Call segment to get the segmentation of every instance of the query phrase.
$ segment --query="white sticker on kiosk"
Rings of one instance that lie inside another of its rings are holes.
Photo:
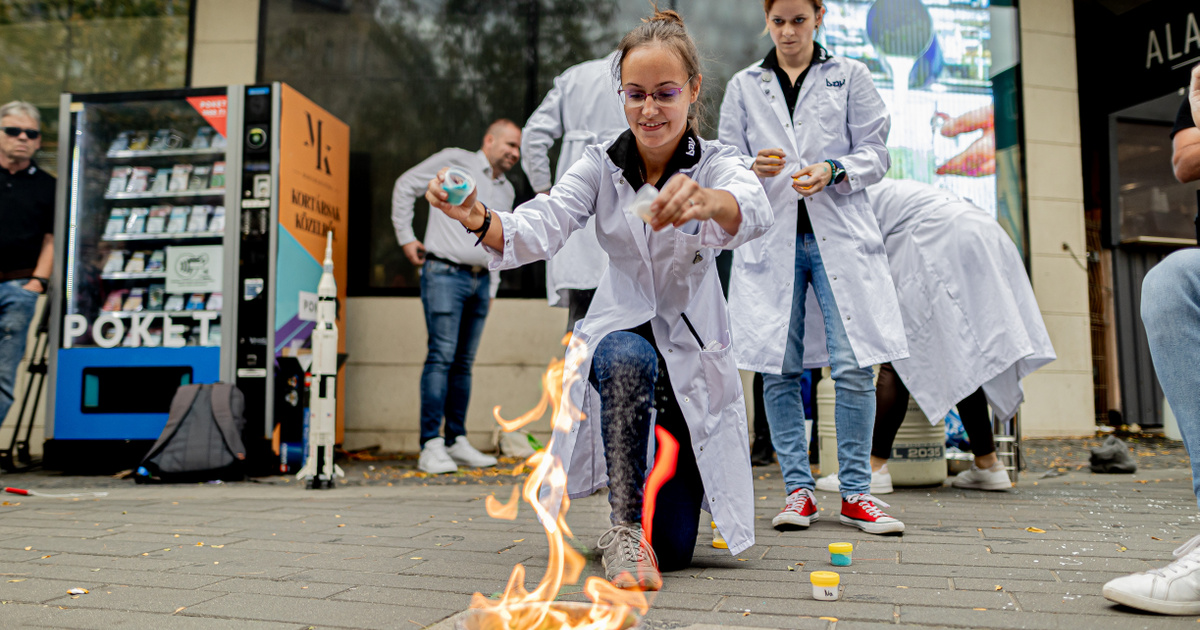
[[[304,291],[299,291],[298,319],[302,321],[317,321],[317,316],[318,294]]]
[[[223,275],[223,245],[209,245],[207,246],[170,246],[166,248],[166,292],[170,294],[207,293],[221,292]]]
[[[251,301],[258,297],[262,292],[264,288],[264,279],[260,278],[248,278],[244,280],[243,295],[243,301]]]

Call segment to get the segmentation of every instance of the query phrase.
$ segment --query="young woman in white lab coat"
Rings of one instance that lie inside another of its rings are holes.
[[[788,493],[784,508],[772,521],[777,529],[805,528],[818,518],[800,393],[803,368],[829,361],[835,385],[839,472],[842,484],[841,523],[875,534],[903,532],[903,523],[879,510],[884,504],[869,494],[869,455],[875,404],[871,365],[907,356],[900,313],[879,230],[863,189],[883,177],[890,163],[885,145],[891,119],[863,63],[830,55],[814,38],[824,12],[822,0],[764,0],[766,26],[775,46],[765,59],[737,73],[728,84],[721,111],[719,140],[739,148],[767,191],[777,221],[765,237],[735,250],[730,293],[730,308],[739,367],[763,373],[767,417]]]
[[[655,589],[662,585],[657,563],[665,570],[684,568],[692,558],[701,506],[706,503],[734,555],[753,545],[754,505],[744,401],[737,366],[731,353],[729,316],[714,263],[718,249],[731,249],[765,233],[773,220],[763,189],[734,148],[698,138],[691,106],[698,98],[702,80],[696,48],[677,13],[659,12],[625,37],[618,50],[621,92],[629,130],[610,143],[589,147],[548,195],[539,195],[510,214],[491,212],[471,196],[460,207],[447,204],[440,176],[430,182],[427,199],[476,234],[493,255],[493,268],[512,268],[554,255],[571,234],[591,221],[610,260],[587,317],[578,323],[566,356],[564,409],[575,417],[569,432],[555,432],[549,454],[568,464],[567,494],[577,498],[609,485],[613,526],[600,540],[607,577],[620,587]],[[651,548],[640,526],[651,424],[669,431],[680,445],[675,475],[658,493]],[[649,224],[627,211],[644,181],[660,189]],[[579,419],[578,406],[588,385],[599,391],[601,418]]]

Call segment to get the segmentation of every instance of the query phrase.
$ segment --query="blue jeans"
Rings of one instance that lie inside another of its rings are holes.
[[[647,455],[651,429],[651,407],[656,406],[655,424],[669,432],[679,445],[675,475],[660,488],[653,520],[652,546],[662,571],[678,570],[690,565],[694,551],[704,491],[691,443],[688,427],[673,392],[665,366],[654,346],[644,337],[635,332],[619,331],[605,336],[596,347],[589,380],[599,390],[601,405],[601,428],[609,481],[609,498],[613,523],[641,523],[643,515],[644,486],[647,474]]]
[[[800,488],[814,489],[815,485],[809,464],[802,400],[804,318],[807,289],[811,283],[822,311],[836,395],[835,418],[838,443],[838,475],[842,496],[869,492],[870,476],[870,451],[876,404],[872,369],[859,367],[845,329],[813,234],[797,235],[793,302],[781,375],[764,374],[764,397],[771,434],[788,493]]]
[[[1142,289],[1141,312],[1147,335],[1154,366],[1163,391],[1177,419],[1180,432],[1192,463],[1194,492],[1200,505],[1200,373],[1197,369],[1197,358],[1200,347],[1200,249],[1188,249],[1173,253],[1150,270],[1144,279]]]
[[[444,439],[448,446],[459,437],[465,434],[465,419],[471,390],[471,370],[490,305],[490,280],[487,270],[475,274],[435,260],[426,260],[420,276],[421,295],[428,335],[428,351],[420,381],[421,404],[421,444],[438,437],[445,419]]]
[[[28,329],[33,316],[39,294],[27,290],[22,288],[29,280],[12,280],[0,283],[0,423],[2,423],[14,400],[14,389],[18,365],[24,356]]]

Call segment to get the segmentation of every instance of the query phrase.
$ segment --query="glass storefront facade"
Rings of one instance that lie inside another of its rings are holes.
[[[284,81],[311,95],[351,126],[353,184],[351,285],[352,295],[418,295],[417,274],[397,245],[390,218],[391,191],[398,175],[444,146],[477,149],[488,122],[504,116],[522,125],[564,68],[605,54],[651,10],[646,0],[502,0],[480,3],[451,0],[264,0],[260,48],[260,81]],[[870,68],[883,97],[893,109],[893,176],[922,180],[955,190],[1023,232],[1020,199],[997,204],[997,127],[1012,118],[993,115],[991,3],[985,0],[826,0],[827,13],[819,40],[835,54],[862,60]],[[681,11],[704,59],[705,137],[714,137],[725,83],[738,71],[763,57],[771,48],[759,2],[719,0],[660,0],[659,6]],[[544,270],[539,264],[504,274],[500,296],[544,297]],[[532,194],[519,168],[510,174],[521,202]],[[893,11],[878,23],[891,25],[891,34],[869,26],[874,11]],[[417,203],[414,226],[420,236],[426,220],[427,204]],[[978,118],[951,135],[947,122]],[[1017,172],[999,175],[1020,182]],[[1013,234],[1022,249],[1024,234]],[[893,80],[902,71],[906,81]]]
[[[56,172],[58,108],[60,92],[103,92],[179,88],[187,84],[189,33],[192,0],[0,0],[0,61],[4,69],[0,76],[0,103],[18,99],[33,103],[41,112],[45,139],[36,159],[47,171]]]

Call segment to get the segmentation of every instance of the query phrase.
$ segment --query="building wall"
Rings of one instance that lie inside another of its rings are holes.
[[[1022,4],[1020,12],[1027,198],[1033,286],[1058,358],[1025,380],[1026,401],[1021,414],[1024,436],[1092,435],[1094,431],[1093,394],[1087,284],[1083,186],[1073,6],[1071,0],[1040,0]]]
[[[258,36],[259,0],[195,0],[196,6],[192,55],[192,87],[237,84],[247,84],[256,82]]]

